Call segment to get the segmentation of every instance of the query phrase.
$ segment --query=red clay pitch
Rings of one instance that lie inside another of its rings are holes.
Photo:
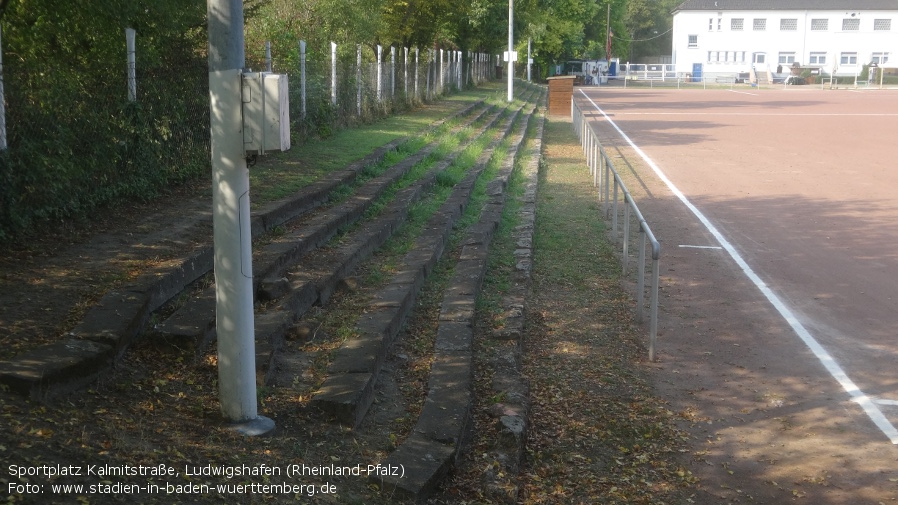
[[[610,149],[620,149],[638,173],[628,183],[662,245],[662,307],[656,376],[660,391],[670,398],[696,440],[690,467],[703,481],[704,496],[696,503],[736,502],[777,503],[805,496],[812,503],[874,503],[898,498],[898,448],[853,399],[862,394],[892,426],[898,426],[898,205],[898,137],[898,91],[829,91],[794,87],[780,90],[627,90],[608,88],[582,88],[724,236],[748,265],[794,315],[860,391],[848,392],[826,369],[725,250],[688,247],[718,247],[718,241],[619,136],[577,88],[574,95],[584,112],[590,113]]]

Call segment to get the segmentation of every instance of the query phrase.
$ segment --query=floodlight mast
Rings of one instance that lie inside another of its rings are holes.
[[[250,213],[249,208],[249,176],[244,145],[242,105],[242,81],[245,64],[243,4],[241,0],[207,0],[209,56],[211,158],[213,181],[213,215],[214,265],[216,293],[216,325],[218,350],[219,392],[222,414],[232,423],[235,430],[247,435],[261,435],[275,428],[272,420],[257,414]]]

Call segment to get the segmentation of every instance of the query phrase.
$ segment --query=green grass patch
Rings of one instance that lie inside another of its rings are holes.
[[[364,157],[383,145],[400,137],[410,137],[410,141],[403,144],[392,156],[408,155],[424,146],[428,142],[420,134],[435,122],[453,111],[462,109],[483,98],[484,90],[473,90],[450,97],[435,105],[419,109],[406,114],[390,117],[369,125],[343,130],[328,138],[293,146],[290,151],[265,156],[250,171],[251,202],[254,208],[294,193],[328,173],[340,169]],[[430,135],[440,135],[457,124],[458,120],[454,119],[440,126]]]

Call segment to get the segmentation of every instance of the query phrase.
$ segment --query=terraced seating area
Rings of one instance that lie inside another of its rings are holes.
[[[502,349],[493,355],[495,393],[506,399],[500,421],[505,434],[494,449],[510,472],[519,466],[527,423],[527,390],[520,376],[521,340],[529,275],[545,89],[519,84],[515,101],[507,105],[497,95],[462,108],[416,135],[388,143],[357,162],[317,180],[295,194],[254,212],[255,329],[258,381],[265,414],[265,391],[296,401],[296,415],[282,411],[274,414],[281,435],[290,437],[294,431],[344,433],[357,440],[380,436],[385,425],[401,424],[401,436],[391,432],[388,446],[356,442],[361,459],[404,468],[404,476],[372,475],[369,485],[389,494],[419,499],[432,494],[466,448],[474,400],[474,348],[487,338]],[[161,267],[142,273],[101,298],[62,340],[37,346],[0,363],[0,384],[31,399],[52,401],[67,392],[92,387],[98,378],[115,381],[121,366],[138,366],[128,357],[154,347],[175,348],[177,360],[206,378],[214,367],[215,300],[211,245]],[[515,265],[505,296],[492,308],[496,330],[484,334],[474,320],[478,311],[485,310],[477,298],[490,261],[505,261]],[[490,244],[503,218],[514,232],[514,257],[491,260]],[[208,406],[198,408],[198,423],[209,422]],[[203,212],[184,218],[196,223],[209,217]],[[509,198],[517,200],[515,214],[505,211]]]

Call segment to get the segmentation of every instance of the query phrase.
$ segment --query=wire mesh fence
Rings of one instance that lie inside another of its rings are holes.
[[[205,59],[176,67],[144,67],[138,52],[131,79],[128,64],[113,64],[106,68],[54,68],[18,63],[3,66],[0,83],[4,92],[5,129],[0,134],[6,141],[6,149],[0,150],[0,239],[13,240],[38,223],[84,216],[118,200],[152,198],[172,185],[208,172],[210,160],[208,69]],[[319,51],[300,58],[268,59],[261,51],[247,54],[247,69],[271,71],[288,75],[292,144],[300,143],[309,138],[329,136],[338,129],[375,120],[450,93],[488,77],[486,61],[473,65],[480,55],[469,55],[462,61],[461,52],[402,48],[382,48],[379,59],[375,48],[367,46],[338,47],[335,53]]]

